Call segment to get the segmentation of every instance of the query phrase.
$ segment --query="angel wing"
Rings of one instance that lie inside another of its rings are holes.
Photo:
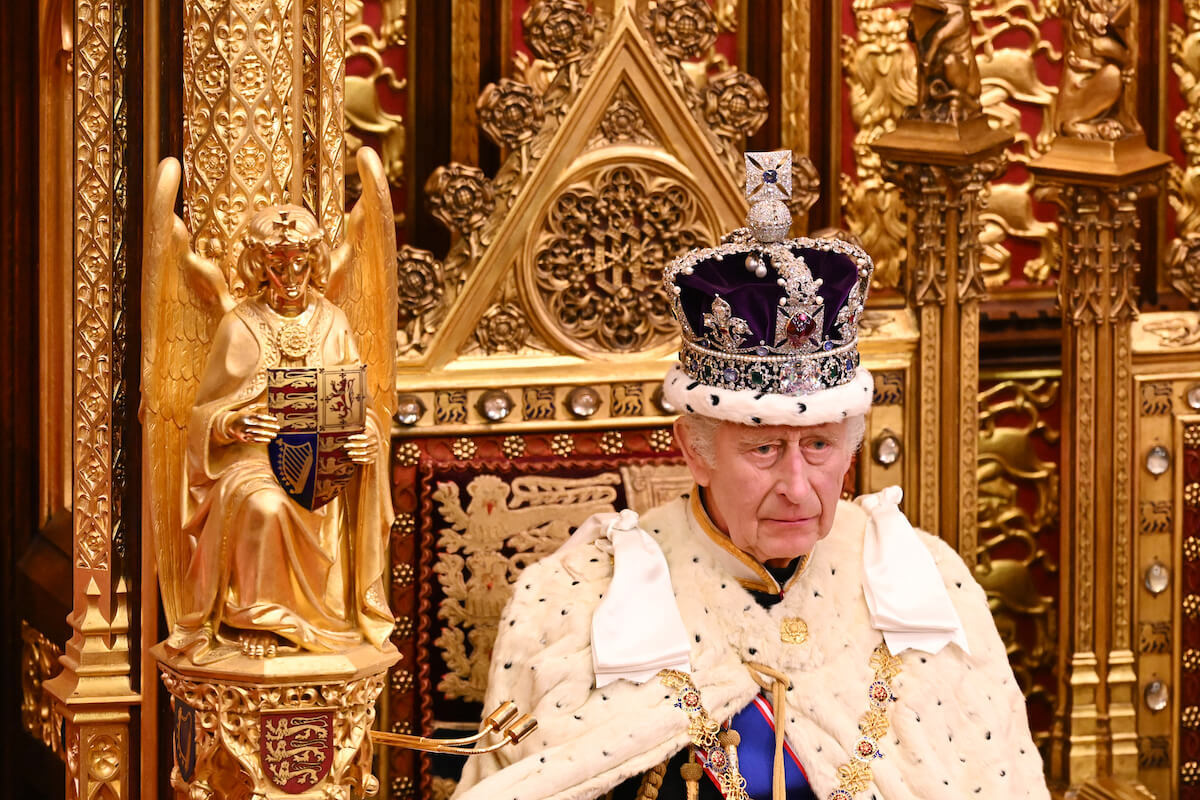
[[[144,425],[143,534],[155,553],[164,611],[170,627],[179,615],[181,582],[187,555],[182,533],[186,503],[187,425],[212,337],[221,316],[235,305],[223,276],[214,265],[190,252],[188,230],[174,211],[181,175],[179,161],[170,157],[159,164],[152,194],[146,207],[142,300],[142,392],[139,416]]]
[[[397,312],[397,269],[394,219],[386,174],[377,154],[370,147],[361,147],[357,154],[358,169],[362,184],[362,195],[347,218],[345,242],[333,254],[331,274],[326,289],[327,298],[343,309],[355,334],[362,356],[368,365],[367,382],[371,406],[384,426],[388,425],[395,406],[395,367]]]

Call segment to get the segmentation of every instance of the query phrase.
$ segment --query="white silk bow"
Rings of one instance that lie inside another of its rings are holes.
[[[611,552],[614,560],[613,577],[604,598],[594,613],[592,621],[592,653],[597,689],[623,678],[643,684],[665,668],[690,672],[690,653],[689,638],[677,606],[666,560],[656,542],[639,527],[638,515],[629,509],[619,513],[598,515],[579,529],[565,547],[575,547],[590,541]]]
[[[862,496],[856,501],[869,515],[864,541],[863,562],[864,571],[863,590],[873,626],[882,632],[889,648],[896,656],[906,649],[920,650],[934,655],[952,641],[969,654],[965,631],[932,555],[898,506],[903,495],[901,487],[893,486],[874,494]]]

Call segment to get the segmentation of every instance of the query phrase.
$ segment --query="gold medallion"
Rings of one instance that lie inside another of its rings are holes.
[[[790,644],[802,644],[806,642],[808,638],[808,627],[804,620],[794,617],[789,617],[782,620],[780,635],[783,642]]]
[[[306,356],[313,347],[312,339],[305,324],[294,322],[284,326],[277,334],[277,345],[287,358],[300,359]]]

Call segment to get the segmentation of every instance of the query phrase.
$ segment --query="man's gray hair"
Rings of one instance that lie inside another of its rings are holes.
[[[704,462],[712,466],[715,460],[715,437],[722,420],[697,413],[685,413],[679,420],[687,429],[692,447]],[[853,415],[844,420],[844,429],[847,435],[847,444],[852,452],[857,452],[861,447],[866,431],[866,415]]]

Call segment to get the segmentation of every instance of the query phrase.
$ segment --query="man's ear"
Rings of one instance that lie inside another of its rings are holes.
[[[690,428],[684,421],[684,417],[678,417],[674,423],[674,434],[686,463],[695,481],[699,486],[706,487],[711,485],[713,469],[711,465],[696,451]]]

